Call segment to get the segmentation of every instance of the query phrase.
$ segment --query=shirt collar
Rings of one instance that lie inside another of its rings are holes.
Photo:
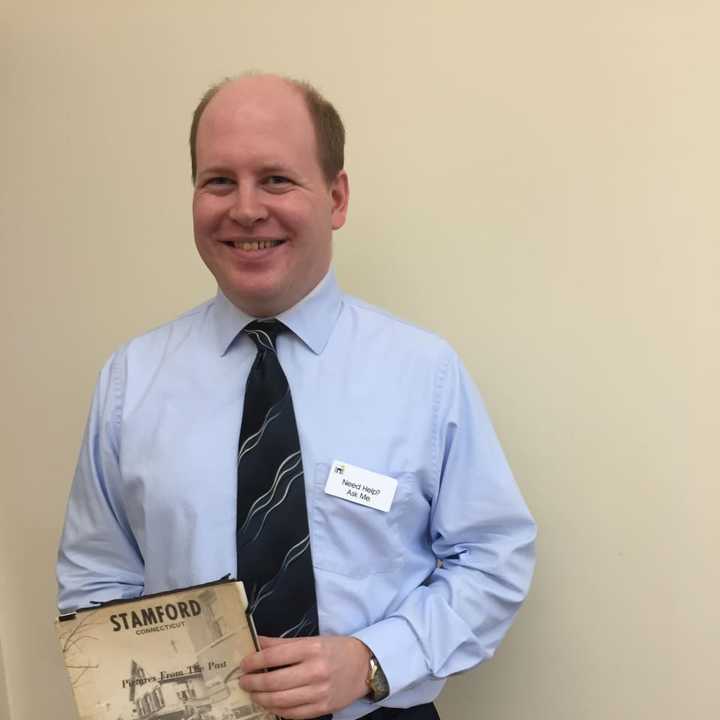
[[[276,316],[316,354],[320,354],[326,345],[341,309],[342,297],[332,267],[317,286],[294,306]],[[218,289],[210,316],[218,351],[222,356],[227,353],[244,327],[255,318],[239,309]]]

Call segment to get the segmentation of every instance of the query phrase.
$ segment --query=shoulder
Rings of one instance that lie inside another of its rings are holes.
[[[375,345],[397,353],[405,353],[414,358],[422,358],[441,363],[455,360],[457,356],[450,344],[442,337],[436,333],[397,316],[382,308],[378,307],[351,295],[343,295],[343,319],[345,328],[367,343],[366,347],[370,348]]]
[[[212,311],[216,299],[210,299],[184,312],[175,318],[128,340],[115,353],[132,356],[148,354],[152,355],[157,352],[165,352],[178,346],[198,335],[205,329],[209,315]]]
[[[341,357],[347,359],[353,372],[357,372],[359,364],[369,372],[362,377],[383,378],[374,382],[396,401],[398,397],[410,397],[413,413],[422,407],[432,406],[433,421],[439,429],[442,418],[460,419],[469,415],[480,415],[484,413],[484,405],[476,384],[458,354],[445,338],[434,332],[398,317],[387,311],[352,296],[344,296],[342,319],[341,340],[347,343],[351,351]]]
[[[196,353],[204,349],[207,353],[212,347],[212,330],[208,321],[216,299],[211,299],[183,313],[174,319],[130,339],[115,350],[105,364],[102,373],[117,391],[129,381],[152,377],[165,362],[181,353]]]

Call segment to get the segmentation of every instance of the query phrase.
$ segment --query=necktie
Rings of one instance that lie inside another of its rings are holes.
[[[276,338],[286,327],[276,320],[251,322],[243,331],[255,342],[257,353],[247,380],[238,454],[237,537],[238,578],[244,582],[253,619],[260,634],[276,637],[292,637],[318,634],[318,624],[314,577],[311,556],[302,461],[290,388],[276,353]]]

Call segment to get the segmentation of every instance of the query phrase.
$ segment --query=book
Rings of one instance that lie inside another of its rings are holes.
[[[64,662],[71,684],[80,720],[275,720],[275,716],[254,705],[238,683],[241,658],[258,648],[257,638],[247,611],[247,600],[242,582],[223,580],[218,582],[126,600],[113,601],[60,616],[55,623]]]

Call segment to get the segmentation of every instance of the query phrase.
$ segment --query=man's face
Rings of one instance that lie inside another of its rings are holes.
[[[318,162],[314,130],[311,119],[300,93],[281,79],[270,77],[251,77],[236,81],[222,88],[206,107],[199,124],[196,143],[197,173],[193,201],[193,215],[195,239],[199,253],[223,292],[235,305],[251,315],[261,317],[276,315],[295,304],[314,288],[329,269],[332,231],[344,225],[348,198],[348,181],[344,171],[328,186]]]

